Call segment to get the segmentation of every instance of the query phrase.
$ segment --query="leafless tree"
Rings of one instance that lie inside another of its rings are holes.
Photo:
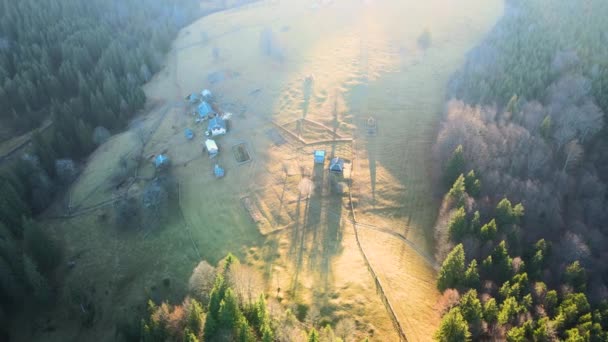
[[[237,296],[242,303],[250,304],[259,298],[259,295],[263,293],[264,286],[262,275],[252,267],[239,263],[231,266],[228,279]]]
[[[335,335],[341,338],[345,342],[349,342],[353,340],[354,336],[354,332],[356,331],[356,327],[355,323],[352,319],[348,318],[344,318],[336,324],[335,331]]]
[[[189,290],[192,295],[204,305],[207,305],[209,300],[209,296],[214,284],[215,278],[215,270],[210,264],[203,260],[196,266],[189,280]]]
[[[450,309],[459,303],[460,299],[460,295],[458,290],[449,288],[444,291],[442,295],[439,299],[437,303],[437,310],[443,314],[447,313]]]
[[[568,168],[570,168],[582,158],[584,152],[583,147],[579,144],[578,140],[574,139],[567,144],[564,149],[565,159],[563,164],[562,171],[564,171]]]

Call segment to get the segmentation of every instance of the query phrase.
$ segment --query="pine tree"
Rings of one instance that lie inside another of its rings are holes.
[[[435,340],[442,342],[456,342],[469,341],[471,337],[467,323],[458,307],[454,307],[443,317],[439,328],[435,335]]]
[[[319,334],[315,328],[312,328],[308,335],[308,337],[307,341],[310,342],[320,342]]]
[[[200,342],[196,335],[187,327],[184,331],[184,342]]]
[[[468,323],[475,335],[480,332],[481,327],[481,323],[483,315],[483,311],[481,303],[477,296],[477,291],[474,289],[472,289],[467,292],[461,297],[459,306],[463,317]]]
[[[465,172],[465,162],[462,145],[457,146],[447,164],[444,173],[444,185],[448,186],[452,185],[459,176]]]
[[[498,323],[502,325],[513,322],[517,316],[520,310],[520,308],[515,297],[509,297],[505,299],[500,308],[497,319],[498,319]]]
[[[524,210],[523,205],[519,204],[512,206],[511,202],[507,198],[503,198],[498,204],[496,208],[496,220],[500,228],[501,227],[511,224],[518,224],[521,218],[524,214]]]
[[[227,286],[225,283],[224,278],[222,274],[218,274],[216,277],[214,286],[211,292],[209,305],[208,312],[210,316],[217,320],[219,318],[219,314],[221,303],[224,297],[224,294],[226,290]]]
[[[571,286],[572,286],[575,291],[580,292],[584,292],[586,288],[586,273],[584,268],[580,265],[579,261],[575,261],[567,266],[566,270],[564,274],[564,281]]]
[[[481,228],[481,222],[480,213],[479,211],[475,211],[472,218],[471,217],[470,229],[469,229],[473,234],[477,235]]]
[[[226,329],[233,330],[237,328],[237,324],[242,316],[242,314],[238,306],[237,300],[232,289],[228,288],[225,293],[225,295],[221,303],[219,313],[219,326]]]
[[[497,231],[497,227],[495,219],[492,219],[491,221],[483,225],[480,229],[480,234],[482,239],[486,241],[490,241],[494,239],[496,237]]]
[[[213,316],[209,314],[206,318],[203,332],[204,340],[207,341],[212,341],[213,338],[218,329],[218,324],[216,320]]]
[[[468,225],[467,221],[466,214],[464,207],[461,207],[456,210],[452,216],[448,226],[448,230],[452,241],[460,241],[466,234],[468,230]]]
[[[481,182],[476,176],[475,172],[472,170],[466,175],[465,180],[465,184],[466,192],[472,197],[477,198],[479,195],[481,188]]]
[[[511,277],[513,272],[512,262],[512,258],[509,256],[505,241],[501,241],[492,253],[492,265],[493,267],[492,272],[497,282],[501,283],[505,281]]]
[[[236,335],[238,339],[238,341],[243,342],[248,342],[255,341],[254,335],[252,334],[251,329],[246,319],[242,316],[238,320],[237,324]]]
[[[457,177],[448,193],[448,197],[452,199],[456,205],[460,205],[459,206],[464,204],[465,194],[466,194],[465,187],[464,177],[461,173],[461,175]]]
[[[465,270],[465,258],[464,249],[462,244],[459,244],[453,248],[444,261],[440,269],[437,284],[438,289],[443,292],[446,288],[457,288],[462,286]]]
[[[554,290],[548,290],[546,294],[544,300],[544,307],[547,312],[549,315],[553,315],[554,312],[557,306],[558,300],[558,296],[556,291]]]
[[[198,336],[202,332],[203,324],[204,313],[202,307],[200,303],[194,299],[190,299],[190,304],[188,309],[187,328],[191,332]]]
[[[480,277],[478,271],[477,262],[474,258],[470,263],[466,271],[465,270],[464,280],[464,284],[466,287],[475,289],[479,288],[480,284]]]
[[[498,316],[498,307],[495,299],[494,298],[490,298],[484,305],[483,316],[486,322],[490,324],[492,324],[496,323]]]

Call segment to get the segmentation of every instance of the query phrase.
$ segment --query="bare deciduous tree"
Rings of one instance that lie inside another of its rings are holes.
[[[215,270],[210,264],[203,260],[196,266],[189,280],[189,290],[191,294],[205,306],[207,305],[209,300],[209,296],[214,284],[215,276]]]
[[[352,341],[354,336],[354,332],[356,331],[356,327],[355,323],[352,319],[348,318],[344,318],[336,324],[335,331],[335,335],[341,338],[343,341],[348,342]]]
[[[250,304],[259,298],[259,295],[263,293],[264,286],[262,275],[252,267],[239,263],[232,266],[228,275],[228,279],[237,296],[242,303]]]
[[[564,151],[565,157],[562,169],[563,172],[568,168],[570,168],[576,163],[580,160],[584,152],[583,148],[576,139],[570,142],[565,146]]]

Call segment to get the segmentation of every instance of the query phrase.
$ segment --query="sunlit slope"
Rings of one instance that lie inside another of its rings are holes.
[[[115,321],[114,305],[125,311],[145,296],[134,294],[147,291],[166,277],[173,278],[177,294],[183,294],[188,271],[200,257],[215,262],[232,250],[266,272],[269,294],[275,295],[278,286],[285,307],[303,303],[323,313],[321,319],[334,323],[349,316],[356,320],[357,338],[372,334],[372,340],[391,341],[397,337],[355,241],[349,197],[332,194],[327,173],[312,166],[311,150],[318,147],[346,158],[353,170],[351,191],[357,221],[370,227],[359,229],[362,245],[409,340],[429,340],[437,325],[435,273],[423,256],[432,250],[431,230],[437,207],[431,192],[430,149],[441,110],[447,79],[463,59],[466,52],[487,32],[502,10],[501,0],[421,1],[333,1],[323,6],[314,1],[265,1],[205,17],[180,32],[163,70],[145,87],[149,100],[161,103],[161,108],[143,121],[155,130],[142,155],[146,157],[165,151],[174,162],[172,170],[179,190],[178,203],[173,203],[168,226],[152,232],[141,230],[125,235],[107,229],[109,224],[101,220],[110,207],[64,224],[53,223],[67,245],[87,247],[81,262],[89,266],[76,275],[86,279],[96,272],[100,280],[112,272],[117,281],[108,284],[100,326],[94,330],[99,340],[107,339]],[[113,139],[92,156],[83,176],[72,189],[72,204],[82,209],[112,199],[114,189],[107,186],[107,163],[115,164],[137,139],[131,132]],[[217,140],[222,151],[218,160],[210,161],[201,148],[203,125],[196,126],[184,107],[184,96],[208,87],[217,95],[220,106],[233,113],[230,134]],[[247,195],[257,204],[274,233],[263,236],[252,223],[240,200]],[[275,123],[307,142],[322,141],[317,145],[306,145],[294,138],[280,148],[274,145],[266,132],[277,129]],[[254,161],[243,165],[236,163],[230,148],[243,140],[248,144]],[[264,29],[273,31],[273,47],[279,54],[262,54],[260,38]],[[364,125],[370,114],[378,121],[378,135],[367,138]],[[419,48],[417,38],[427,28],[432,36],[429,49]],[[226,168],[226,178],[217,181],[211,172],[216,161]],[[194,128],[196,136],[192,142],[184,140],[183,129]],[[143,178],[152,175],[151,163],[138,171]],[[312,120],[316,126],[305,126],[300,119]],[[99,242],[111,247],[111,251],[94,246]],[[76,234],[72,232],[78,225],[87,225]],[[100,268],[120,262],[120,268]],[[79,253],[79,248],[71,247],[70,254]],[[313,192],[304,191],[310,181]],[[331,142],[339,136],[344,142]]]
[[[394,231],[413,242],[423,253],[432,254],[431,228],[438,205],[431,194],[430,149],[442,106],[447,79],[463,60],[465,54],[490,28],[502,11],[502,1],[443,1],[427,1],[334,1],[323,6],[310,1],[264,2],[210,16],[183,30],[168,61],[166,73],[147,87],[148,96],[161,98],[173,93],[176,99],[209,86],[242,115],[243,120],[256,120],[248,138],[253,144],[257,157],[253,178],[255,183],[264,184],[277,175],[268,170],[274,165],[282,165],[295,157],[288,152],[269,153],[270,142],[261,137],[271,121],[291,127],[289,123],[303,118],[321,123],[341,136],[354,137],[356,147],[349,159],[353,159],[355,169],[352,189],[358,221]],[[386,282],[385,290],[400,319],[414,319],[414,323],[405,325],[414,339],[432,334],[438,318],[434,310],[437,293],[426,283],[434,277],[433,271],[419,254],[409,251],[407,259],[386,260],[391,254],[380,250],[382,243],[363,243],[374,266],[390,265],[391,280]],[[261,52],[261,34],[264,29],[271,29],[281,58],[266,55]],[[378,120],[378,136],[366,138],[364,123],[371,114]],[[432,35],[429,49],[419,47],[418,38],[425,29]],[[210,86],[208,75],[221,72],[224,80]],[[299,130],[302,139],[311,141],[319,138]],[[426,282],[399,281],[399,277],[410,279],[426,279]],[[417,319],[431,321],[427,324],[415,324]],[[306,161],[298,161],[298,167],[306,166]],[[313,75],[313,82],[305,81],[308,75]],[[262,195],[261,201],[273,202]],[[378,272],[389,272],[385,266]],[[405,291],[413,295],[404,297]],[[375,239],[367,233],[366,238]]]

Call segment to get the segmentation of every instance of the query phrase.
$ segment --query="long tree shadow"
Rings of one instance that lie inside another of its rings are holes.
[[[367,150],[369,167],[370,176],[370,180],[372,193],[372,204],[375,208],[376,200],[376,145],[374,139],[367,139],[368,146]]]
[[[343,181],[341,175],[335,174],[330,174],[329,189],[330,194],[325,198],[326,208],[323,213],[324,215],[324,223],[322,239],[317,243],[323,247],[320,256],[320,262],[319,267],[323,289],[328,290],[330,285],[329,282],[331,271],[331,261],[333,257],[339,253],[342,239],[341,220],[343,204],[342,194],[337,191],[337,184]]]
[[[298,281],[301,262],[302,260],[302,249],[300,244],[298,243],[303,235],[303,228],[300,223],[301,209],[301,204],[302,196],[299,194],[296,203],[294,218],[295,226],[291,233],[290,254],[294,260],[296,264],[296,268],[291,286],[291,291],[294,295],[297,288]]]
[[[305,78],[303,85],[303,91],[302,112],[302,118],[304,118],[305,119],[308,113],[310,104],[310,99],[311,99],[314,87],[314,79],[310,76],[309,76]]]
[[[310,258],[310,265],[313,271],[316,264],[317,264],[321,246],[317,242],[322,229],[321,215],[323,207],[323,198],[325,175],[324,165],[315,163],[313,171],[314,192],[309,201],[311,205],[306,217],[305,224],[310,230],[312,237],[312,242]]]

